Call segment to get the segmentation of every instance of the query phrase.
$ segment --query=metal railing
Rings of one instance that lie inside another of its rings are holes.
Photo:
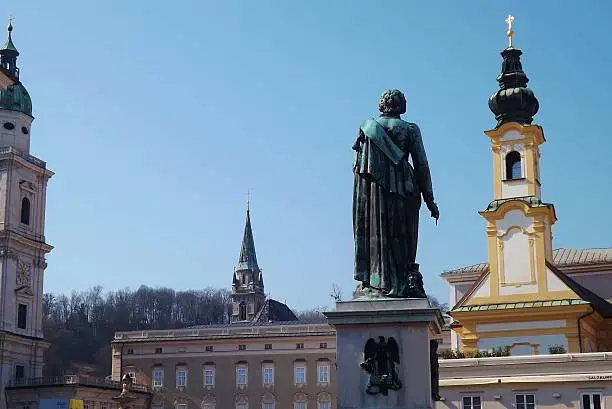
[[[7,387],[26,387],[49,386],[56,386],[75,385],[95,387],[103,387],[121,390],[122,386],[121,382],[87,375],[66,375],[64,376],[57,376],[15,379],[8,382]],[[150,386],[138,384],[132,384],[130,390],[134,392],[150,392],[153,390]]]

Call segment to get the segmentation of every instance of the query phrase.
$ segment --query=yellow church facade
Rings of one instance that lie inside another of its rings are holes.
[[[489,98],[489,106],[498,121],[495,128],[486,132],[492,152],[493,199],[480,214],[485,219],[488,262],[443,273],[442,277],[451,285],[452,347],[467,353],[500,348],[509,349],[511,355],[534,355],[565,352],[572,353],[607,351],[612,350],[612,293],[612,249],[554,250],[552,230],[557,218],[554,205],[542,200],[540,170],[541,147],[546,141],[543,128],[533,123],[533,117],[539,109],[539,103],[534,94],[527,86],[528,80],[522,69],[520,49],[510,46],[502,52],[502,72],[498,78],[500,89]],[[565,265],[561,262],[565,254]]]

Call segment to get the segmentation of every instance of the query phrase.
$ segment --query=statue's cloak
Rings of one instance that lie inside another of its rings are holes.
[[[421,192],[431,192],[431,184],[428,165],[422,143],[420,132],[416,125],[393,117],[383,117],[378,120],[368,119],[361,125],[358,138],[353,148],[357,153],[354,166],[353,223],[355,242],[355,279],[370,287],[399,296],[404,292],[406,272],[415,261],[418,236],[419,210],[421,203]],[[414,163],[415,167],[410,164],[409,158]]]
[[[406,141],[400,140],[394,140],[380,123],[374,119],[368,119],[360,126],[360,131],[363,136],[361,145],[359,149],[355,166],[355,173],[382,187],[387,191],[407,198],[416,196],[420,193],[413,168],[407,158],[407,153],[400,145],[406,145]]]

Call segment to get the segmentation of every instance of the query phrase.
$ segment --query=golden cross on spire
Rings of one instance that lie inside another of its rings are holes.
[[[509,48],[513,46],[512,43],[512,38],[514,34],[514,32],[512,29],[513,22],[515,18],[514,16],[510,15],[509,14],[505,21],[508,25],[507,35],[509,40]]]

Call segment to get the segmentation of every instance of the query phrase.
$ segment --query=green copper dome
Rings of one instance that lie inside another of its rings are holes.
[[[32,114],[32,104],[31,99],[26,89],[20,82],[16,82],[5,89],[0,89],[0,109],[4,109],[18,111],[31,116]]]

